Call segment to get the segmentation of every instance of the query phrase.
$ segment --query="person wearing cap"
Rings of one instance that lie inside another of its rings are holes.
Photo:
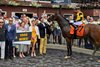
[[[1,53],[1,59],[4,59],[5,57],[5,33],[4,20],[2,19],[0,19],[0,41]]]
[[[72,26],[71,28],[74,33],[78,28],[78,26],[82,25],[83,24],[84,16],[83,12],[80,11],[82,10],[77,9],[73,12],[75,12],[74,17],[73,19],[73,16],[69,16],[68,21],[69,19],[69,21]],[[72,29],[75,28],[74,30]],[[72,32],[72,34],[73,34],[73,33]]]
[[[6,33],[6,42],[5,51],[5,55],[6,57],[4,58],[9,59],[7,58],[13,59],[13,43],[15,39],[16,35],[16,27],[13,23],[13,19],[11,18],[9,18],[9,23],[5,25]]]
[[[74,18],[76,22],[79,21],[83,21],[84,20],[84,16],[83,12],[79,9],[76,9],[76,16],[75,14],[76,18],[75,16]]]
[[[73,24],[78,26],[82,24],[83,24],[84,19],[84,15],[82,11],[80,9],[76,9],[75,11],[74,20],[75,22]]]

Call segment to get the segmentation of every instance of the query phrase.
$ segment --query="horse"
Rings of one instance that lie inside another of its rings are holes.
[[[73,35],[70,34],[70,25],[69,20],[65,19],[60,13],[56,13],[53,15],[49,18],[48,17],[48,21],[52,21],[56,20],[58,23],[62,31],[62,34],[65,39],[66,39],[67,47],[67,56],[65,56],[65,59],[70,58],[71,58],[72,54],[72,47],[71,42],[73,38]],[[86,24],[84,27],[84,32],[85,30],[84,36],[77,36],[76,35],[77,39],[85,38],[83,37],[88,37],[88,38],[94,46],[94,48],[95,48],[93,53],[92,54],[92,58],[93,58],[96,52],[100,46],[100,36],[99,38],[100,30],[100,25],[90,24]]]

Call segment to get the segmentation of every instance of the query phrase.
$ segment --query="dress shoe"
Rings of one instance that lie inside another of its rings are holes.
[[[13,57],[9,57],[9,59],[13,60]]]
[[[43,55],[46,55],[46,53],[43,53]]]

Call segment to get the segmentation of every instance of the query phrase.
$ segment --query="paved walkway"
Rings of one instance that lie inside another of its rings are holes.
[[[93,50],[82,48],[76,47],[78,46],[73,46],[72,49],[74,52],[82,53],[90,55],[92,55],[93,51]],[[62,45],[54,44],[49,44],[48,43],[47,48],[56,49],[67,50],[67,49],[66,45]],[[95,55],[98,56],[100,56],[100,51],[97,51]]]
[[[95,61],[95,60],[90,60],[90,56],[92,55],[81,53],[83,52],[80,52],[84,50],[76,47],[73,47],[73,52],[74,50],[72,58],[70,59],[65,60],[64,57],[66,54],[66,46],[64,45],[58,45],[50,44],[46,47],[49,48],[47,50],[47,54],[44,56],[38,56],[34,58],[32,58],[29,56],[28,56],[23,59],[21,59],[17,57],[12,60],[8,60],[6,61],[0,60],[0,67],[100,67],[100,63]],[[98,57],[100,60],[100,56],[97,56],[96,59],[97,61]],[[85,53],[89,53],[87,50]]]

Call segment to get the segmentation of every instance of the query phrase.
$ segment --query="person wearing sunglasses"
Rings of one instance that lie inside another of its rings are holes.
[[[6,57],[4,58],[9,59],[13,60],[13,43],[15,39],[16,35],[16,27],[13,23],[13,19],[11,18],[9,18],[9,23],[7,24],[5,24],[6,34],[6,42],[5,51],[5,55]]]

